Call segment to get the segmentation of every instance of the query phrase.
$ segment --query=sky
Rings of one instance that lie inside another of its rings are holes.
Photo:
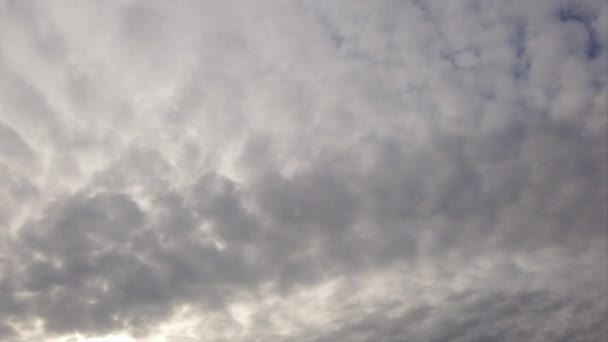
[[[608,335],[608,5],[604,0],[412,0],[84,1],[0,0],[0,340],[10,342],[48,341],[359,342],[458,342],[529,341],[600,342]]]

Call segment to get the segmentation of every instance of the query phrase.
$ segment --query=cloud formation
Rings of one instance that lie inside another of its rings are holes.
[[[152,1],[66,2],[0,1],[0,191],[0,341],[65,340],[119,335],[145,341],[461,341],[599,341],[608,334],[604,319],[608,314],[608,7],[604,1],[395,1]]]

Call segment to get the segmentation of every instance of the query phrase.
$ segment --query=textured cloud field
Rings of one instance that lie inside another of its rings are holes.
[[[0,341],[291,341],[300,342],[345,341],[377,342],[602,341],[608,333],[608,4],[601,0],[561,1],[436,0],[186,1],[22,1],[0,0]]]

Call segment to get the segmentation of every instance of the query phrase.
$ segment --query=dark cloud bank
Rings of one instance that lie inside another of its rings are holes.
[[[0,341],[76,341],[114,335],[112,341],[453,341],[602,341],[608,334],[608,5],[603,1],[396,1],[0,1]]]

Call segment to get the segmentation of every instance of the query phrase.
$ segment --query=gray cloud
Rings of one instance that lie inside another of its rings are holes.
[[[120,335],[140,340],[218,341],[598,341],[608,333],[601,318],[608,315],[607,233],[608,209],[608,7],[601,1],[450,1],[384,1],[368,2],[178,2],[144,1],[54,4],[37,1],[0,1],[0,110],[0,316],[0,340],[49,340]]]

